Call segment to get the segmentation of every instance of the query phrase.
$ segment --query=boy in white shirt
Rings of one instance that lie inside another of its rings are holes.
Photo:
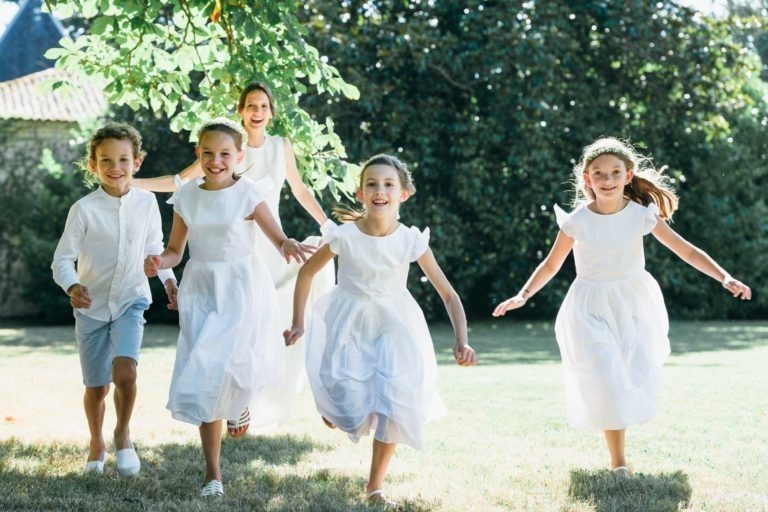
[[[136,371],[144,324],[143,314],[151,302],[151,292],[143,270],[144,256],[161,253],[163,244],[159,210],[153,193],[131,187],[133,174],[138,171],[143,159],[140,134],[132,127],[121,123],[109,123],[94,133],[88,144],[88,167],[101,181],[99,188],[76,202],[70,209],[63,234],[56,248],[52,265],[54,281],[70,296],[76,321],[75,328],[85,389],[84,406],[90,432],[89,454],[83,472],[102,474],[106,455],[106,447],[102,432],[106,398],[110,381],[115,383],[114,399],[117,419],[114,436],[118,473],[122,476],[134,476],[140,472],[140,461],[131,442],[129,424],[136,396]],[[177,288],[173,272],[167,271],[159,275],[165,286],[170,308],[175,309]]]

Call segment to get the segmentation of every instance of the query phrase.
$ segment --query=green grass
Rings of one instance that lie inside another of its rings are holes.
[[[551,324],[505,321],[475,325],[470,335],[482,363],[478,368],[460,368],[452,364],[450,326],[432,326],[441,367],[439,386],[450,413],[427,427],[428,449],[422,452],[400,447],[391,467],[387,490],[400,511],[465,511],[652,512],[657,511],[768,512],[768,323],[746,322],[674,323],[671,331],[673,354],[665,367],[659,418],[628,431],[628,456],[636,475],[628,481],[618,480],[607,470],[607,455],[601,434],[570,429],[564,421],[561,367]],[[133,436],[144,464],[138,479],[117,478],[112,452],[108,457],[105,478],[81,476],[87,433],[82,407],[82,385],[71,327],[49,328],[0,325],[0,510],[64,510],[189,511],[206,510],[329,511],[381,510],[364,502],[362,491],[369,465],[370,440],[353,445],[342,433],[324,428],[316,412],[307,386],[301,394],[292,423],[269,435],[224,440],[222,462],[226,498],[204,501],[196,496],[204,471],[196,427],[172,420],[164,407],[173,361],[176,329],[148,325],[139,370],[139,396],[132,424]],[[114,414],[108,406],[105,435],[114,427]]]

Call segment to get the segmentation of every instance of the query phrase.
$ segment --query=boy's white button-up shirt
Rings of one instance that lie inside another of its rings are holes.
[[[87,288],[92,301],[91,307],[77,309],[84,315],[102,321],[111,321],[121,316],[132,303],[143,296],[151,303],[151,292],[142,266],[146,255],[160,254],[164,249],[160,215],[154,194],[138,188],[130,188],[128,193],[120,197],[111,196],[100,187],[79,200],[70,208],[63,233],[55,251],[52,266],[54,281],[66,291],[73,285],[78,283]],[[169,278],[175,279],[172,270],[166,269],[157,273],[163,283]]]

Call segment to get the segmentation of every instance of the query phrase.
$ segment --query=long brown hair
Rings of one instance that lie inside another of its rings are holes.
[[[574,206],[581,204],[587,200],[595,198],[594,192],[586,184],[583,176],[588,170],[590,165],[597,157],[607,154],[615,156],[623,162],[628,170],[633,170],[633,179],[624,187],[624,196],[630,200],[646,206],[652,203],[658,207],[660,217],[665,220],[670,220],[678,206],[678,198],[670,183],[669,177],[664,172],[665,166],[657,170],[653,165],[651,159],[642,155],[629,143],[613,137],[605,137],[597,140],[584,148],[581,159],[573,169],[575,181],[575,189]]]
[[[273,117],[276,116],[276,110],[274,98],[270,88],[266,84],[259,82],[252,82],[245,86],[240,95],[238,102],[238,112],[242,111],[245,107],[245,103],[248,95],[252,92],[258,90],[264,92],[268,99],[271,113]]]
[[[366,161],[362,166],[359,178],[358,190],[362,190],[365,177],[365,171],[370,167],[374,165],[385,165],[393,168],[397,171],[401,186],[404,190],[408,190],[411,195],[415,194],[416,190],[412,176],[405,163],[400,160],[396,157],[388,154],[377,154]],[[365,218],[367,211],[349,207],[335,207],[331,211],[340,222],[353,222]]]

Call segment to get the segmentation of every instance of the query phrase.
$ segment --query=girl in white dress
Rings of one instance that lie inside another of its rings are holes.
[[[659,388],[661,367],[670,352],[667,315],[659,285],[644,268],[643,236],[650,233],[687,263],[720,282],[733,295],[744,300],[752,298],[750,288],[732,277],[709,256],[676,233],[667,223],[676,209],[678,200],[663,175],[629,145],[615,138],[602,138],[585,148],[581,159],[574,169],[577,186],[576,209],[568,215],[555,205],[555,212],[560,231],[549,254],[536,269],[518,294],[499,304],[492,314],[497,317],[522,306],[556,274],[569,252],[573,249],[577,275],[562,304],[554,327],[563,362],[568,423],[576,427],[603,431],[610,455],[611,468],[622,476],[629,476],[625,454],[625,428],[648,421],[657,414],[656,397]]]
[[[419,231],[416,227],[407,228],[398,221],[399,205],[415,192],[410,174],[402,162],[390,155],[379,155],[370,159],[362,169],[357,197],[365,207],[365,212],[343,212],[346,220],[355,221],[338,226],[330,222],[323,226],[323,245],[299,271],[295,290],[292,327],[283,333],[289,346],[303,334],[305,307],[313,276],[335,256],[339,256],[338,286],[320,299],[312,309],[307,329],[307,371],[317,408],[327,426],[340,428],[354,441],[374,430],[373,450],[370,475],[365,489],[371,501],[384,501],[382,485],[397,442],[423,450],[422,425],[444,413],[444,406],[435,389],[437,367],[431,337],[422,311],[405,286],[410,263],[416,260],[443,300],[455,332],[454,357],[460,366],[476,365],[476,354],[468,344],[466,320],[461,301],[441,270],[428,244],[429,230]]]
[[[201,496],[223,495],[219,462],[221,444],[222,418],[237,417],[255,394],[281,380],[284,372],[284,359],[276,307],[276,296],[268,270],[260,255],[258,232],[263,232],[274,248],[287,259],[305,260],[305,253],[313,250],[285,236],[253,182],[235,177],[233,170],[236,162],[243,158],[242,143],[246,135],[237,124],[225,118],[217,118],[203,126],[199,131],[196,151],[205,174],[205,180],[186,183],[173,195],[174,221],[167,248],[159,255],[148,256],[145,262],[145,272],[153,276],[158,269],[171,268],[179,263],[189,239],[190,256],[177,297],[170,298],[180,311],[180,334],[167,407],[175,419],[199,425],[206,466],[205,484]]]
[[[237,110],[247,135],[244,158],[235,165],[235,173],[257,183],[272,214],[280,225],[279,202],[283,184],[287,181],[294,197],[320,226],[328,220],[317,200],[301,179],[296,166],[293,149],[288,139],[267,134],[266,130],[275,114],[274,98],[269,88],[261,83],[251,83],[244,88],[240,96]],[[292,415],[293,404],[303,382],[304,368],[304,341],[299,339],[296,349],[284,350],[286,372],[284,379],[275,385],[256,394],[250,408],[255,411],[252,418],[247,409],[231,418],[228,427],[229,435],[240,438],[249,428],[252,433],[266,432],[288,421]],[[256,249],[266,264],[277,292],[277,311],[284,326],[290,323],[293,292],[299,264],[295,262],[288,264],[271,247],[264,234],[259,231],[256,235]],[[197,161],[177,175],[148,179],[137,180],[137,186],[157,192],[173,192],[181,183],[204,176],[201,162]],[[323,269],[315,280],[311,293],[310,303],[334,286],[334,266],[330,264]],[[319,244],[319,237],[311,237],[304,240],[304,244]]]

